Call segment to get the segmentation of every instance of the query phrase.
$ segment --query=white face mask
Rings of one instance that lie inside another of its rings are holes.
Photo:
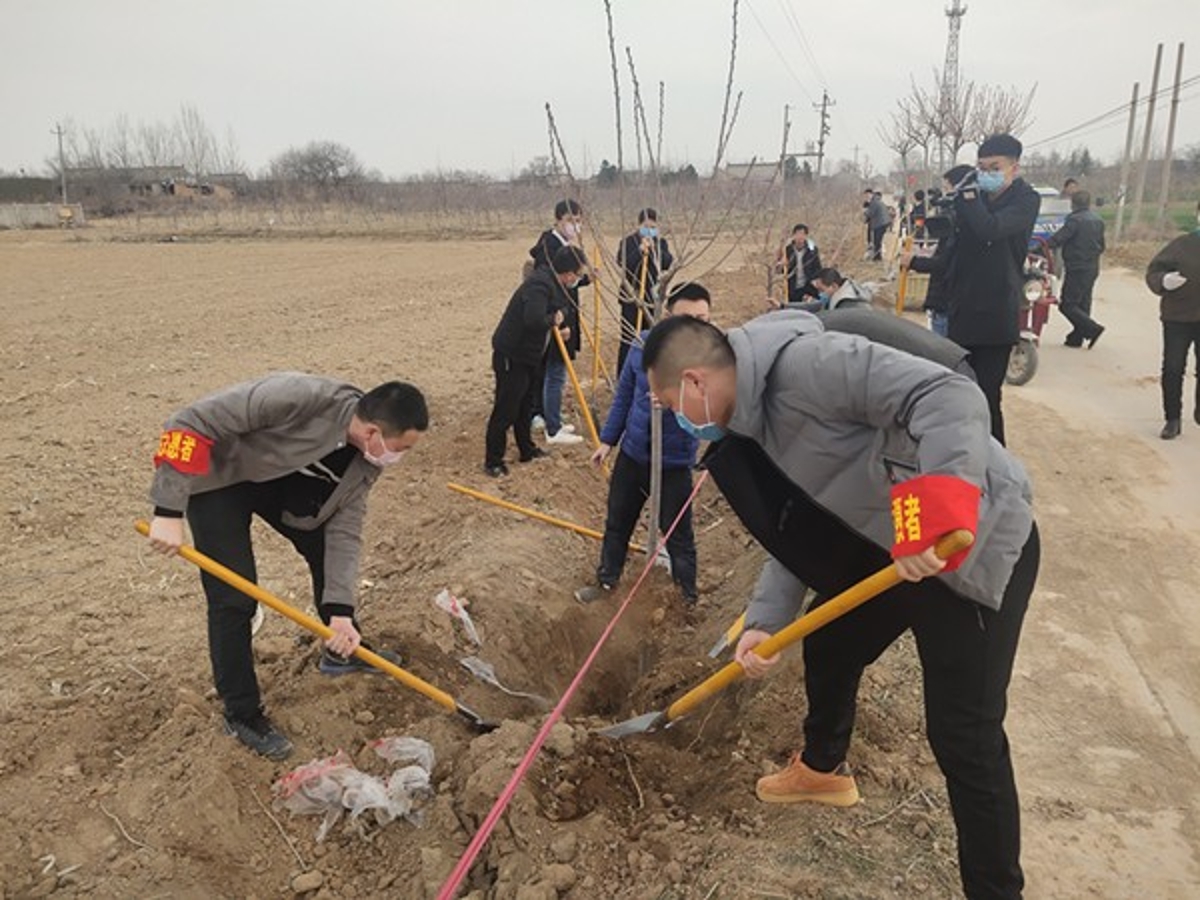
[[[382,468],[393,465],[399,462],[408,450],[393,451],[388,449],[381,432],[376,432],[380,440],[383,449],[382,453],[377,456],[370,452],[370,438],[366,443],[363,450],[363,455],[366,460],[373,465]]]

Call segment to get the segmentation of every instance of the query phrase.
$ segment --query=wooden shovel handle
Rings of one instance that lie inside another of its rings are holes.
[[[333,635],[332,630],[321,621],[293,607],[264,589],[190,546],[182,545],[178,552],[181,557],[208,573],[322,638],[327,639]],[[388,674],[402,683],[451,711],[460,712],[459,705],[453,697],[441,690],[366,648],[360,646],[352,654]],[[145,537],[149,535],[149,523],[137,520],[134,528]]]
[[[834,620],[898,584],[902,580],[894,563],[852,586],[845,591],[790,624],[758,645],[751,651],[764,658],[768,658]],[[743,676],[744,670],[740,662],[732,661],[672,704],[666,711],[667,721],[674,721]],[[957,530],[942,537],[936,544],[935,551],[940,559],[947,559],[972,545],[974,538],[968,530]]]

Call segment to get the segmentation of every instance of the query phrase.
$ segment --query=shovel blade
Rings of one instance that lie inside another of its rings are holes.
[[[617,739],[637,734],[648,733],[655,731],[669,723],[664,712],[650,712],[616,724],[600,730],[597,733],[605,737]]]

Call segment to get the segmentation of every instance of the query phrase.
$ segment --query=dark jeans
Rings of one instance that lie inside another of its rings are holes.
[[[1164,322],[1162,323],[1163,341],[1163,353],[1161,383],[1164,416],[1166,420],[1181,419],[1183,386],[1189,350],[1195,346],[1197,378],[1195,401],[1197,411],[1200,411],[1200,322]]]
[[[521,458],[526,459],[533,455],[535,447],[531,435],[531,425],[534,393],[537,389],[537,366],[518,362],[499,352],[493,352],[493,369],[495,376],[495,394],[493,408],[487,424],[485,465],[490,467],[502,464],[505,456],[508,429],[512,428]]]
[[[1000,444],[1005,445],[1004,423],[1002,409],[1002,390],[1012,347],[1008,345],[986,345],[982,346],[963,346],[969,352],[968,361],[976,376],[976,381],[987,399],[991,420],[991,434]]]
[[[1019,898],[1023,885],[1020,857],[1019,805],[1004,724],[1007,691],[1022,624],[1039,568],[1040,546],[1035,525],[1014,568],[998,612],[961,598],[936,579],[902,587],[866,604],[810,635],[803,643],[808,713],[804,722],[804,762],[818,771],[830,771],[846,759],[855,717],[857,692],[863,670],[906,630],[913,630],[922,667],[927,736],[946,781],[957,832],[961,876],[967,898]]]
[[[304,531],[286,526],[281,519],[288,492],[288,477],[264,483],[245,482],[190,497],[187,516],[196,549],[249,580],[256,581],[256,567],[250,532],[252,515],[257,515],[290,541],[308,564],[312,580],[313,594],[320,617],[327,625],[331,616],[323,606],[325,530]],[[251,646],[251,622],[256,608],[256,601],[211,575],[202,572],[201,579],[207,600],[209,649],[216,687],[230,718],[249,719],[262,711]]]
[[[1102,328],[1090,316],[1092,305],[1094,283],[1098,279],[1099,266],[1086,268],[1067,268],[1059,306],[1061,312],[1073,326],[1072,331],[1065,340],[1068,345],[1077,346],[1097,336]]]
[[[882,260],[882,249],[884,236],[888,230],[889,226],[885,225],[871,229],[871,247],[873,260]]]
[[[618,452],[610,481],[605,528],[597,577],[603,584],[614,585],[620,579],[628,553],[628,545],[650,492],[650,465],[639,463],[623,452]],[[665,546],[671,560],[673,578],[687,597],[696,596],[697,557],[692,522],[692,512],[689,506]],[[690,496],[693,487],[691,469],[663,469],[661,505],[659,526],[664,532],[671,526]]]

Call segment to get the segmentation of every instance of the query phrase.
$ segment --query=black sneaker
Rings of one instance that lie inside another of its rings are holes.
[[[226,733],[237,738],[245,746],[268,759],[278,761],[286,759],[291,755],[293,748],[292,742],[270,722],[266,716],[261,713],[248,720],[236,719],[225,715],[224,720],[224,729]]]
[[[1097,330],[1093,334],[1093,335],[1086,339],[1087,349],[1091,350],[1106,330],[1104,326],[1097,326]]]
[[[485,465],[483,470],[489,477],[497,478],[508,475],[509,471],[506,465],[503,462],[496,465]]]
[[[333,677],[351,674],[381,674],[380,670],[356,656],[343,657],[327,649],[323,649],[317,668],[322,674]],[[400,666],[402,659],[399,654],[386,650],[372,650],[378,655],[394,665]]]
[[[1181,433],[1181,419],[1171,419],[1166,421],[1165,425],[1160,433],[1160,438],[1164,440],[1170,440],[1178,437]]]
[[[551,457],[549,453],[540,447],[534,447],[530,454],[519,458],[519,462],[525,463]]]

